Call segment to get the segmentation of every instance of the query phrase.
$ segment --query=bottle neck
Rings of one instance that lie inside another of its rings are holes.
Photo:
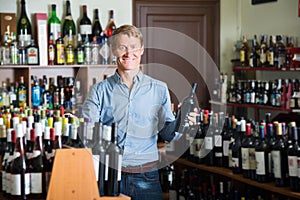
[[[70,17],[71,16],[71,12],[70,3],[68,0],[66,3],[66,16]]]
[[[26,11],[25,0],[22,0],[21,3],[21,16],[26,16],[27,15]]]
[[[56,17],[56,6],[54,5],[52,5],[52,17]]]
[[[84,18],[87,17],[87,10],[86,6],[81,7],[83,8],[83,16]]]
[[[96,9],[95,12],[95,19],[94,17],[95,21],[99,21],[99,16],[98,9]]]

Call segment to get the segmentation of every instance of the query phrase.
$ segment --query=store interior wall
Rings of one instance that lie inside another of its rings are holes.
[[[247,34],[250,39],[255,34],[276,34],[293,35],[299,38],[300,28],[300,19],[298,16],[298,0],[278,0],[274,2],[255,5],[251,5],[251,0],[220,0],[221,21],[220,56],[220,71],[231,73],[231,64],[230,60],[235,57],[234,44],[241,38],[243,34]],[[132,24],[132,0],[112,0],[108,1],[104,0],[87,0],[83,1],[77,0],[71,0],[72,15],[75,22],[78,22],[81,17],[81,5],[85,4],[87,5],[88,15],[91,20],[93,19],[93,10],[98,7],[100,14],[100,20],[103,27],[105,27],[108,20],[108,10],[113,9],[115,13],[115,21],[117,26],[124,24]],[[51,9],[51,4],[53,3],[57,5],[57,16],[62,20],[65,12],[64,9],[65,0],[26,0],[27,13],[32,15],[34,13],[47,13],[49,16]],[[18,0],[9,1],[5,0],[0,0],[0,12],[17,12],[17,4]]]

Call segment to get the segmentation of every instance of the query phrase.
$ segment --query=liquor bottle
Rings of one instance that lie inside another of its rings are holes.
[[[42,131],[42,125],[39,121],[34,124],[34,130],[35,135],[31,136],[35,139],[34,143],[33,152],[30,163],[31,163],[30,168],[30,181],[31,185],[30,196],[33,198],[42,198],[46,196],[45,178],[45,174],[43,162],[44,148],[43,144]]]
[[[288,147],[287,153],[288,155],[288,167],[289,171],[290,189],[293,191],[298,192],[300,191],[300,187],[298,179],[298,171],[297,156],[297,152],[299,148],[299,139],[297,127],[295,122],[290,122],[290,124],[291,136],[293,141]]]
[[[56,5],[54,4],[51,5],[52,10],[51,15],[48,21],[48,31],[49,37],[52,32],[54,44],[56,43],[56,41],[59,37],[58,33],[61,32],[61,23],[59,19],[56,14]]]
[[[274,46],[273,37],[271,34],[269,38],[269,43],[268,54],[267,59],[269,67],[274,67]]]
[[[268,145],[265,139],[265,127],[264,125],[260,125],[259,128],[260,139],[259,139],[258,143],[255,144],[255,155],[257,166],[256,170],[257,180],[259,182],[268,182],[269,180],[269,154],[270,150]]]
[[[178,119],[176,120],[180,120],[179,124],[177,121],[178,129],[178,132],[184,134],[189,130],[188,118],[188,114],[193,111],[196,107],[197,109],[195,97],[196,98],[195,94],[197,86],[197,83],[193,83],[192,86],[189,96],[188,96],[182,100],[181,105],[178,116]],[[196,135],[194,134],[193,134],[191,135]]]
[[[40,87],[36,76],[31,76],[31,78],[33,82],[31,96],[32,105],[33,107],[37,107],[41,105],[41,89]]]
[[[214,156],[215,166],[222,167],[223,167],[223,138],[223,133],[222,128],[224,124],[224,114],[223,112],[219,112],[217,116],[218,116],[217,122],[215,123],[214,138]]]
[[[10,44],[10,50],[11,64],[15,65],[18,64],[19,64],[18,61],[18,42],[17,42],[15,33],[13,33],[12,36],[12,40]]]
[[[267,35],[262,35],[261,37],[260,52],[260,62],[262,67],[266,67],[268,65],[267,54],[268,56],[267,51],[268,48],[267,43]]]
[[[284,187],[288,185],[288,165],[287,148],[284,140],[284,136],[282,132],[282,124],[278,123],[275,128],[276,128],[276,141],[271,150],[272,156],[273,167],[275,181],[275,185],[279,187]]]
[[[32,39],[30,44],[28,45],[26,49],[27,59],[27,64],[30,65],[39,65],[39,48],[36,44],[34,40]]]
[[[71,10],[70,0],[67,0],[66,3],[66,13],[63,24],[62,31],[62,36],[64,41],[68,41],[70,36],[69,34],[71,30],[72,35],[71,36],[72,40],[75,39],[76,33],[76,27],[74,21],[72,17]],[[67,46],[67,42],[65,42],[65,46]]]
[[[230,89],[228,91],[228,101],[231,103],[236,103],[236,94],[235,81],[235,77],[233,73],[231,76]]]
[[[172,199],[177,200],[177,195],[178,197],[177,193],[178,189],[178,184],[176,180],[174,171],[174,167],[172,164],[170,167],[169,179],[168,179],[170,183],[169,190],[169,199]]]
[[[205,135],[205,131],[203,127],[205,123],[205,125],[209,122],[207,121],[208,115],[204,121],[204,111],[201,111],[199,116],[197,119],[197,123],[198,127],[195,138],[194,139],[194,143],[193,141],[194,147],[194,162],[199,164],[203,164],[204,160],[203,161],[202,149],[205,147],[203,147]]]
[[[54,160],[54,150],[53,152],[55,136],[54,129],[49,126],[47,126],[45,127],[44,138],[44,150],[43,163],[45,175],[45,183],[46,193],[48,190],[48,186],[49,186],[52,169]]]
[[[4,178],[5,176],[5,185],[4,183],[5,189],[5,194],[8,196],[10,196],[12,187],[11,180],[11,167],[12,161],[14,157],[14,153],[16,144],[16,129],[11,128],[9,129],[8,130],[7,135],[10,136],[11,144],[11,146],[8,158],[7,159],[6,164],[4,169],[5,171]]]
[[[61,32],[59,32],[57,33],[56,46],[56,64],[59,65],[64,65],[65,63],[65,61],[64,42],[61,36]]]
[[[87,42],[88,41],[91,41],[92,29],[92,25],[91,21],[88,16],[87,13],[87,6],[85,5],[82,6],[83,15],[81,19],[80,20],[80,26],[79,26],[81,37],[83,41],[86,41],[86,38],[88,38]]]
[[[105,175],[106,166],[105,165],[105,148],[103,145],[103,126],[101,122],[96,122],[94,126],[94,140],[98,141],[97,142],[92,150],[93,154],[94,162],[95,162],[96,178],[98,186],[99,196],[104,196]]]
[[[52,65],[56,64],[56,51],[53,39],[53,35],[51,32],[49,36],[48,49],[48,65]]]
[[[24,77],[22,76],[20,76],[18,90],[17,88],[18,93],[17,95],[18,99],[18,103],[19,107],[21,107],[25,108],[27,104],[27,88],[24,82]]]
[[[61,149],[62,147],[62,138],[61,140],[62,132],[62,125],[60,121],[55,121],[57,122],[54,122],[55,140],[54,141],[53,148],[54,152],[56,149]]]
[[[116,26],[114,20],[114,10],[109,10],[109,18],[105,31],[107,37],[111,37],[113,32],[116,28]]]
[[[232,124],[231,129],[232,133],[231,140],[229,143],[228,152],[228,168],[232,170],[232,166],[233,162],[232,157],[232,149],[236,134],[236,128],[237,120],[234,115],[233,117],[232,115],[231,119],[232,123],[230,124]]]
[[[65,48],[65,56],[66,60],[65,60],[67,65],[73,65],[75,62],[75,58],[73,46],[72,37],[72,30],[70,30],[68,38],[67,46]]]
[[[105,65],[106,64],[110,64],[110,59],[111,55],[110,53],[111,49],[108,42],[108,37],[105,35],[103,35],[102,41],[100,45],[100,52],[101,60],[101,64]]]
[[[82,41],[81,34],[78,34],[77,37],[77,41],[76,56],[76,60],[77,64],[83,64],[84,62],[84,47]]]
[[[95,9],[94,12],[94,21],[92,27],[92,35],[93,39],[95,36],[96,38],[97,43],[100,43],[101,38],[103,34],[102,26],[101,25],[99,18],[99,13],[98,9]]]
[[[241,146],[242,160],[242,171],[243,177],[248,178],[249,178],[251,177],[250,172],[251,174],[250,167],[250,153],[249,151],[251,143],[253,147],[252,138],[252,134],[251,125],[252,124],[248,123],[246,125],[246,136],[243,138]]]
[[[105,191],[107,192],[106,196],[118,196],[120,193],[121,170],[122,155],[122,151],[120,147],[119,148],[117,139],[118,129],[118,124],[116,123],[112,123],[111,142],[106,151],[106,162],[109,165],[105,167],[108,169],[107,176],[105,179]]]
[[[237,121],[236,126],[236,131],[234,135],[234,141],[232,145],[232,172],[236,174],[238,174],[242,173],[242,162],[241,145],[242,136],[241,127],[241,121]]]
[[[223,135],[222,139],[223,155],[223,167],[228,168],[229,166],[229,145],[231,141],[232,137],[231,124],[231,120],[228,114],[226,114],[222,133]]]
[[[206,153],[205,160],[206,165],[210,166],[214,166],[214,154],[213,150],[214,146],[214,129],[213,125],[215,122],[214,120],[216,119],[213,115],[212,111],[211,111],[208,116],[208,118],[209,126],[207,127],[206,134],[204,141],[204,148]]]
[[[250,67],[254,67],[255,68],[259,66],[259,59],[260,59],[258,54],[257,51],[257,47],[258,45],[256,35],[255,35],[252,41],[252,45],[251,52],[249,58],[249,65]]]
[[[92,60],[92,54],[91,47],[88,37],[85,37],[84,46],[84,64],[88,64],[87,65],[91,64]]]
[[[25,42],[24,41],[20,41],[20,42],[18,50],[18,63],[21,65],[26,65],[27,63],[27,54],[25,46]]]
[[[7,158],[7,157],[5,158],[5,153],[6,155],[8,151],[7,144],[7,139],[6,135],[7,137],[6,130],[6,125],[0,125],[0,166],[1,164],[0,169],[0,173],[3,173],[2,172],[2,165],[4,161],[5,163],[4,159],[8,159]],[[2,189],[2,174],[1,174],[0,179],[0,185]]]
[[[242,66],[248,66],[249,64],[249,60],[248,55],[249,49],[247,39],[248,38],[244,35],[243,37],[241,49],[240,47],[240,62]]]
[[[2,106],[9,107],[10,103],[9,102],[9,97],[7,87],[7,85],[5,81],[3,81],[2,84],[1,94],[0,95],[2,102],[0,102],[1,107]]]
[[[4,194],[4,197],[7,191],[8,183],[7,179],[9,179],[6,176],[6,172],[8,165],[11,160],[11,159],[9,160],[11,154],[12,156],[14,148],[11,138],[12,140],[11,134],[13,129],[9,128],[7,128],[6,135],[6,144],[7,144],[4,151],[3,156],[2,162],[1,165],[2,165],[1,172],[1,190]]]
[[[19,123],[18,125],[17,123],[16,136],[16,143],[14,151],[14,157],[12,161],[11,162],[11,168],[10,170],[11,174],[10,179],[11,177],[11,197],[14,199],[27,199],[27,196],[30,192],[30,175],[27,171],[26,167],[25,158],[23,138],[23,125]]]
[[[100,56],[99,52],[100,48],[99,44],[98,44],[96,36],[95,37],[94,35],[93,40],[91,43],[91,64],[95,65],[100,64]]]
[[[275,54],[276,54],[278,55],[274,55],[278,57],[278,62],[276,67],[276,63],[275,62],[275,67],[280,68],[284,68],[285,66],[286,60],[285,62],[286,56],[286,48],[283,42],[283,36],[281,35],[277,35],[276,38],[275,50]]]
[[[49,88],[49,84],[45,84],[45,89],[42,94],[43,103],[43,107],[44,107],[51,110],[53,109],[53,95],[50,91]]]
[[[244,104],[243,98],[244,94],[243,96],[243,83],[240,79],[237,84],[236,93],[236,103],[242,104],[243,102]]]
[[[5,34],[4,37],[4,41],[2,46],[1,47],[1,65],[7,65],[11,64],[10,53],[9,43],[8,42],[9,38],[8,34]]]
[[[20,41],[24,41],[25,47],[29,45],[31,41],[31,33],[32,35],[31,23],[27,15],[26,10],[25,4],[25,0],[21,0],[21,12],[20,17],[18,20],[17,24],[17,28],[18,40]]]

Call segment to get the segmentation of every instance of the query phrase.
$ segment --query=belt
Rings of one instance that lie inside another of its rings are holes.
[[[125,174],[132,174],[143,173],[152,171],[157,168],[157,161],[153,161],[155,162],[151,162],[136,166],[130,166],[122,167],[122,173]]]

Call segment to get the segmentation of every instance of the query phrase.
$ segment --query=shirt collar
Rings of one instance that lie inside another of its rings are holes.
[[[143,76],[145,75],[143,73],[140,69],[138,73],[134,78],[134,83],[139,82],[141,81]],[[118,73],[118,69],[116,69],[116,71],[113,77],[114,77],[115,82],[121,84],[122,82],[120,74]]]

